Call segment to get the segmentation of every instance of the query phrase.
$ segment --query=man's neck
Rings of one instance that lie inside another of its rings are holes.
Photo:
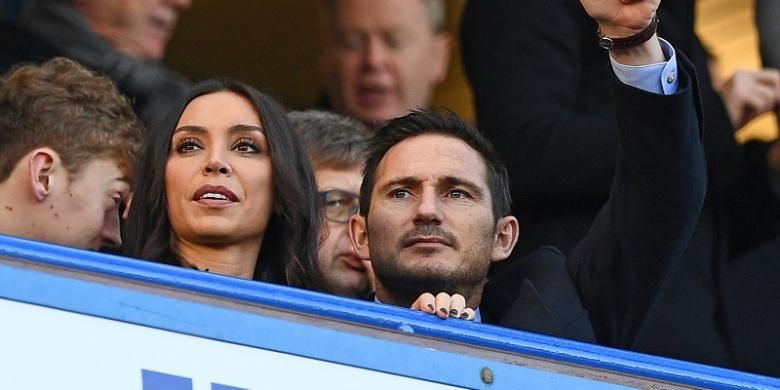
[[[38,240],[42,239],[36,228],[36,223],[36,218],[43,210],[35,210],[34,205],[28,202],[20,189],[22,185],[13,181],[18,178],[11,176],[4,182],[0,184],[0,234],[4,234]],[[39,228],[44,226],[37,226]]]
[[[174,251],[179,258],[182,266],[189,267],[208,272],[248,279],[253,278],[257,261],[260,251],[262,239],[255,242],[250,242],[227,245],[207,245],[185,241],[174,238],[171,245]]]

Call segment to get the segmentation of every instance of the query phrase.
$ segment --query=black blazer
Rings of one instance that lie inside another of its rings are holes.
[[[679,83],[677,94],[667,96],[655,95],[624,85],[612,76],[612,86],[616,99],[619,140],[615,176],[607,203],[603,206],[587,234],[577,245],[568,259],[558,250],[548,247],[538,250],[525,259],[513,263],[488,282],[480,306],[485,322],[583,341],[594,341],[614,347],[629,348],[643,328],[647,314],[653,305],[667,273],[679,262],[696,225],[706,191],[707,178],[702,139],[699,98],[693,67],[683,55],[678,55]]]
[[[615,115],[623,97],[615,94],[607,81],[611,73],[607,52],[597,46],[596,24],[586,13],[579,2],[567,0],[469,0],[466,5],[461,32],[465,69],[474,91],[475,105],[479,126],[494,143],[508,167],[512,186],[513,212],[519,219],[523,232],[510,261],[496,264],[495,273],[528,255],[539,246],[552,245],[569,255],[589,230],[597,214],[609,195],[615,173],[615,161],[620,151],[620,119]],[[670,273],[633,346],[633,350],[712,364],[729,365],[731,361],[721,325],[716,319],[721,315],[718,273],[728,250],[728,228],[724,189],[729,183],[736,147],[730,122],[720,98],[710,85],[705,53],[693,30],[694,0],[662,1],[659,10],[659,35],[670,41],[678,52],[688,55],[699,74],[700,96],[703,106],[704,146],[708,164],[709,192],[699,223],[682,262]]]
[[[595,336],[586,310],[582,307],[577,290],[566,266],[566,257],[555,247],[543,247],[521,261],[517,262],[491,280],[484,293],[480,310],[483,322],[500,326],[588,342],[595,343]]]

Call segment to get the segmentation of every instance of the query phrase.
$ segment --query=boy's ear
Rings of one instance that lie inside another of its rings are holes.
[[[60,162],[58,153],[49,148],[39,148],[28,154],[29,180],[31,193],[38,202],[43,202],[51,191],[51,187],[54,180],[53,176],[58,169]]]

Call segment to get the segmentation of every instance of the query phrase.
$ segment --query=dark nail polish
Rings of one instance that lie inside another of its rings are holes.
[[[439,309],[440,312],[446,315],[447,313],[447,309],[443,307]]]
[[[467,312],[463,312],[462,314],[461,312],[460,318],[463,319],[467,319],[469,316]]]
[[[436,310],[435,309],[434,305],[430,304],[429,303],[426,307],[432,312]]]
[[[459,313],[458,310],[454,309],[451,309],[449,313],[451,317],[457,318],[459,317]]]

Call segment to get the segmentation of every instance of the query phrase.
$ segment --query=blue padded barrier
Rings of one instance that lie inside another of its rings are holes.
[[[662,385],[722,389],[780,388],[780,380],[746,373],[618,350],[535,334],[454,320],[445,320],[411,310],[348,299],[287,287],[249,281],[144,261],[85,251],[0,235],[0,300],[73,313],[185,335],[357,369],[428,382],[470,388],[518,388],[521,383],[523,388],[622,388],[640,383],[658,383]],[[211,388],[244,388],[245,384],[212,378]],[[0,312],[0,335],[5,326],[13,327],[13,313]],[[459,346],[457,351],[430,348],[430,340]],[[283,314],[278,315],[257,313],[233,304],[255,306]],[[367,329],[362,334],[339,329],[338,323]],[[517,363],[518,358],[544,362],[536,366]],[[330,378],[317,378],[325,389]],[[143,388],[138,371],[139,385],[126,388]],[[49,345],[50,351],[57,351],[58,345]],[[143,367],[148,372],[156,371],[154,367]],[[614,379],[602,380],[601,373]],[[444,364],[446,369],[430,369]],[[26,308],[9,304],[8,308]]]

